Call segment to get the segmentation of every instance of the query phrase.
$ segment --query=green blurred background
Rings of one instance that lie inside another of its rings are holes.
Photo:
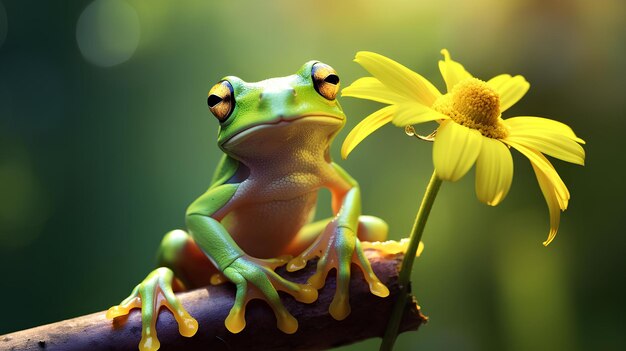
[[[486,79],[501,73],[522,74],[532,83],[528,95],[504,115],[539,115],[569,123],[586,142],[587,164],[584,168],[557,161],[553,162],[573,194],[569,209],[563,214],[559,235],[547,249],[541,245],[548,232],[548,211],[528,161],[515,153],[515,179],[507,200],[495,209],[476,201],[472,174],[456,184],[444,183],[425,232],[426,250],[414,267],[414,290],[430,322],[416,333],[401,335],[397,349],[512,350],[626,350],[625,199],[625,149],[626,3],[620,0],[446,1],[191,1],[187,2],[106,0],[62,2],[22,0],[0,0],[0,256],[2,312],[0,334],[101,310],[122,300],[153,266],[155,251],[164,232],[183,226],[185,207],[205,190],[220,153],[215,143],[217,123],[206,108],[206,93],[213,83],[229,73],[250,81],[292,74],[306,61],[314,58],[330,64],[339,72],[344,86],[367,73],[351,60],[358,50],[376,51],[402,62],[444,88],[436,66],[440,48],[446,48],[475,75]],[[393,239],[407,234],[432,169],[431,146],[404,135],[403,131],[388,125],[368,138],[342,165],[362,183],[365,212],[385,218],[390,223]],[[350,120],[331,151],[339,160],[339,146],[350,128],[380,106],[372,102],[346,98],[340,100]],[[375,350],[379,340],[368,340],[353,349]],[[327,196],[323,196],[321,215],[329,214]]]

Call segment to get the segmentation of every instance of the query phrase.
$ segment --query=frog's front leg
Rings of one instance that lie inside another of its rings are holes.
[[[274,272],[275,267],[284,265],[288,260],[287,256],[273,259],[260,259],[249,256],[237,245],[225,228],[217,219],[212,217],[219,210],[224,211],[223,205],[230,200],[237,190],[238,184],[224,184],[210,189],[189,207],[186,217],[187,226],[197,245],[208,255],[211,260],[224,275],[236,285],[236,295],[234,304],[225,322],[227,329],[236,334],[245,328],[245,309],[248,302],[256,298],[265,300],[273,310],[277,319],[277,327],[282,331],[290,334],[295,332],[298,327],[298,322],[285,308],[280,300],[277,289],[292,295],[296,300],[306,303],[311,303],[317,299],[317,290],[307,284],[299,284],[287,281]]]
[[[357,236],[360,226],[362,230],[384,225],[383,230],[377,228],[371,232],[374,236],[370,239],[383,240],[386,236],[386,226],[383,221],[367,223],[368,218],[360,216],[361,208],[360,190],[356,181],[337,165],[332,164],[342,181],[329,186],[333,194],[333,209],[336,214],[335,218],[327,225],[322,233],[310,246],[288,263],[287,270],[294,271],[303,268],[308,260],[319,256],[316,273],[309,278],[308,282],[317,289],[323,288],[328,272],[333,269],[337,269],[337,288],[329,309],[330,314],[337,320],[342,320],[350,314],[349,293],[350,270],[353,263],[361,268],[373,294],[382,297],[389,296],[389,291],[385,285],[381,283],[373,271],[369,262],[363,252],[360,241]]]

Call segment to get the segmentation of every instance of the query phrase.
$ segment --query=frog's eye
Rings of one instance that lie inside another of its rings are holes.
[[[340,80],[335,70],[330,66],[320,62],[314,64],[311,71],[311,75],[315,89],[320,95],[329,100],[334,100],[339,90],[339,86]]]
[[[209,92],[207,100],[208,106],[213,115],[218,119],[220,123],[226,121],[234,109],[235,104],[233,87],[228,81],[224,80],[213,86]]]

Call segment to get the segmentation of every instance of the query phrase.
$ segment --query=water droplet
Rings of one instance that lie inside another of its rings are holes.
[[[408,125],[406,126],[405,127],[405,133],[409,136],[414,136],[416,134],[415,131],[414,127],[412,125]]]

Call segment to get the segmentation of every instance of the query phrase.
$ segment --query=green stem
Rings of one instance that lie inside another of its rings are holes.
[[[397,337],[399,327],[403,314],[404,308],[411,296],[410,285],[411,272],[413,264],[426,222],[441,184],[442,180],[433,172],[414,222],[407,249],[401,267],[398,280],[399,286],[401,291],[395,303],[380,347],[380,351],[391,351]]]

